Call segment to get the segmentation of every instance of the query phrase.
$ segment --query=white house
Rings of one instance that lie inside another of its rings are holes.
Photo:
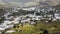
[[[12,33],[16,31],[13,30],[8,30],[10,31],[6,31],[6,33]]]
[[[22,8],[22,10],[32,11],[35,10],[36,7],[24,7],[26,8]]]
[[[60,14],[58,13],[56,13],[54,14],[55,18],[60,20]]]
[[[4,28],[0,28],[0,31],[4,31],[6,29]]]
[[[15,25],[11,25],[4,24],[0,25],[0,31],[4,31],[6,29],[11,28]]]
[[[55,19],[54,17],[52,21],[57,21],[56,17]]]
[[[30,19],[24,19],[26,20],[21,20],[21,23],[25,23],[26,22],[30,23]]]
[[[1,24],[0,27],[0,31],[4,31],[5,30],[5,26],[7,25]]]
[[[12,28],[13,28],[14,25],[9,25],[5,26],[5,29]]]
[[[42,16],[36,16],[36,20],[41,20]]]
[[[18,24],[20,22],[18,21],[4,21],[4,24],[8,25],[12,24],[15,25],[13,24]]]

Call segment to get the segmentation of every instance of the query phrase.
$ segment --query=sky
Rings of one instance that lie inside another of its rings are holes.
[[[6,4],[10,5],[8,4],[13,5],[24,6],[22,5],[27,6],[28,4],[31,5],[37,4],[34,2],[36,0],[0,0],[0,4]],[[33,4],[31,4],[31,3],[32,3]]]
[[[33,1],[35,0],[0,0],[3,2],[8,2],[6,3],[11,2],[23,2],[21,3]]]
[[[34,5],[38,5],[38,2],[42,0],[39,0],[0,0],[0,4],[4,4],[4,5],[8,4],[9,5],[13,5],[24,6],[29,6]],[[52,5],[60,4],[60,0],[51,0],[52,4],[51,2]],[[43,0],[44,1],[49,1],[47,0]]]

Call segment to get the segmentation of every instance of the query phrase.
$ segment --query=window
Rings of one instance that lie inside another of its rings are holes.
[[[39,16],[40,14],[41,13],[37,13],[35,14]]]

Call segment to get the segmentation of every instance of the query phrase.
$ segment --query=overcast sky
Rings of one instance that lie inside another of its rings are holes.
[[[37,2],[41,1],[39,0],[0,0],[0,4],[8,4],[9,3],[13,5],[24,6],[22,5],[28,6],[35,5],[39,4]],[[50,0],[52,1],[52,5],[59,4],[60,4],[60,0]],[[42,0],[44,1],[46,0]]]
[[[1,0],[4,2],[23,2],[21,3],[25,2],[29,2],[34,0]]]
[[[36,0],[0,0],[0,4],[10,4],[15,5],[22,6],[26,4],[27,7],[28,4],[31,5],[37,4],[34,2]],[[32,1],[32,4],[31,3]]]

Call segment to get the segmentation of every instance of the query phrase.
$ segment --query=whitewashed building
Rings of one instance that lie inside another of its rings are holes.
[[[56,13],[54,14],[55,18],[60,20],[60,14],[58,13]]]

